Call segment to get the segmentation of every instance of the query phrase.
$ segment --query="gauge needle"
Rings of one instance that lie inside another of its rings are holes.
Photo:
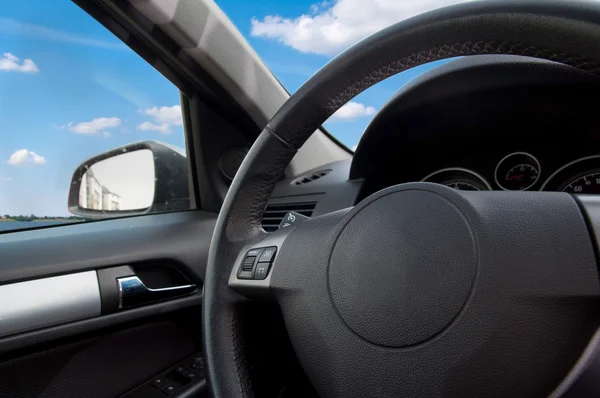
[[[510,180],[523,178],[525,176],[524,174],[520,174],[520,175],[511,176],[510,175],[508,179]]]

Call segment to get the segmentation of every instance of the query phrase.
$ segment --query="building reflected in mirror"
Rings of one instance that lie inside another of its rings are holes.
[[[155,180],[154,156],[151,150],[144,149],[127,152],[119,153],[111,157],[104,159],[85,167],[85,171],[81,179],[78,197],[79,201],[78,206],[84,209],[100,211],[104,214],[112,212],[120,212],[150,208],[154,200]]]
[[[91,169],[89,169],[84,175],[81,182],[80,195],[79,202],[81,206],[88,209],[99,210],[116,211],[121,210],[121,199],[119,195],[111,191],[98,180]]]

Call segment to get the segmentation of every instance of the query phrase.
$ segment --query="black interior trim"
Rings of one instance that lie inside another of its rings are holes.
[[[197,156],[197,182],[199,189],[199,199],[204,210],[218,212],[232,182],[222,173],[220,165],[223,154],[233,148],[249,149],[252,145],[252,140],[242,133],[231,123],[229,118],[224,118],[205,105],[199,97],[189,98],[189,118],[194,131],[202,132],[195,137],[193,151]]]
[[[44,277],[124,265],[132,265],[145,262],[172,264],[197,285],[201,286],[204,278],[208,252],[217,214],[200,211],[183,211],[71,224],[37,230],[17,231],[0,235],[0,284],[11,283]]]
[[[189,333],[185,325],[174,319],[162,319],[124,329],[114,329],[102,335],[92,335],[82,338],[69,340],[58,346],[45,346],[13,358],[3,358],[0,362],[0,374],[2,374],[2,387],[0,391],[0,397],[5,398],[54,397],[58,398],[75,397],[97,398],[118,397],[162,371],[187,357],[197,350],[197,341]]]
[[[388,173],[397,173],[397,170],[390,170],[389,163],[398,164],[399,158],[415,167],[400,151],[418,143],[422,147],[426,146],[422,142],[430,134],[433,126],[433,134],[439,134],[442,139],[455,134],[468,145],[472,138],[463,138],[458,134],[475,126],[477,117],[482,114],[485,106],[502,111],[502,119],[488,118],[487,125],[478,125],[479,130],[488,134],[504,119],[513,121],[516,130],[529,120],[515,120],[519,112],[536,103],[527,96],[542,88],[546,88],[557,97],[544,96],[549,103],[564,99],[565,106],[573,103],[569,90],[579,86],[591,92],[582,91],[575,94],[574,99],[593,99],[599,83],[598,76],[563,64],[535,58],[505,55],[480,55],[469,57],[464,57],[433,69],[417,77],[402,87],[381,109],[365,130],[353,159],[350,174],[351,179],[376,178]],[[438,142],[428,144],[431,158],[437,158],[436,143],[440,152],[449,151]],[[559,114],[550,111],[547,118],[556,118]],[[392,134],[399,125],[403,134]],[[585,116],[582,107],[575,110]],[[430,172],[423,169],[424,174],[419,179]],[[545,144],[544,139],[537,146]],[[506,92],[505,99],[500,96]],[[544,103],[545,108],[551,104]]]
[[[199,165],[197,161],[197,153],[195,150],[195,144],[196,138],[193,132],[196,131],[194,128],[191,117],[192,109],[190,105],[190,99],[182,93],[180,95],[180,101],[182,113],[184,130],[186,139],[185,140],[187,159],[190,200],[190,207],[196,209],[201,208],[201,198],[199,190],[199,173],[198,169]]]

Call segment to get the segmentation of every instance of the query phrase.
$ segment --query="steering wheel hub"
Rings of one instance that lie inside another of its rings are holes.
[[[329,267],[329,287],[335,307],[346,325],[360,337],[374,344],[389,347],[405,347],[423,343],[444,331],[460,313],[467,303],[477,272],[477,248],[474,233],[465,215],[460,209],[461,201],[454,203],[452,199],[456,194],[451,188],[433,191],[427,190],[429,183],[407,189],[399,187],[380,195],[376,195],[358,208],[341,232],[335,244]]]

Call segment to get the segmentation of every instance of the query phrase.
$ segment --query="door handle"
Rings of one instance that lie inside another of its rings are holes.
[[[139,277],[135,276],[119,278],[117,280],[119,299],[119,309],[150,303],[156,301],[174,298],[191,293],[196,289],[196,285],[192,284],[169,287],[153,289],[149,288],[143,283]]]

